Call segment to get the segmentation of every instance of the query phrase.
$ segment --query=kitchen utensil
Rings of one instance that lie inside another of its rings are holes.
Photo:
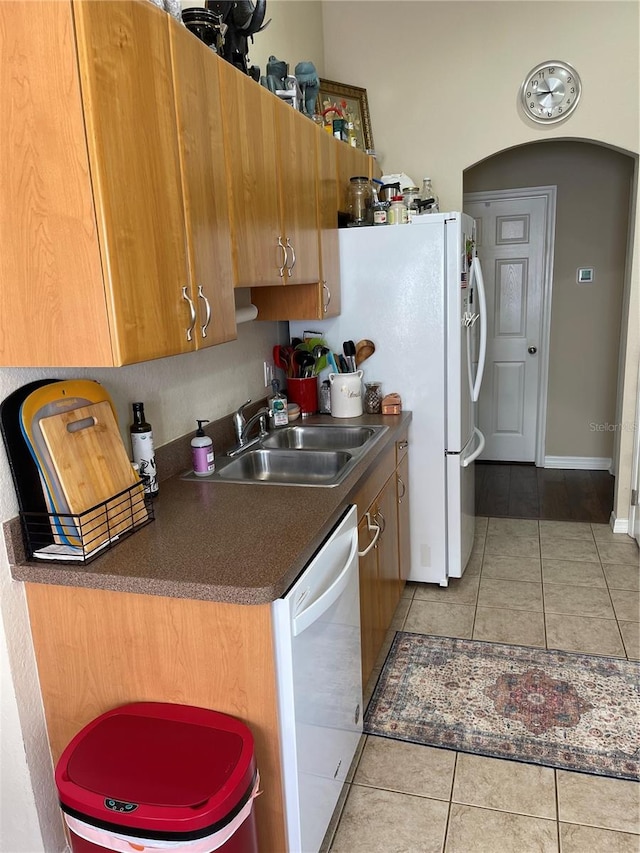
[[[384,184],[378,189],[378,196],[381,201],[386,202],[390,202],[394,196],[398,195],[401,191],[399,182]]]
[[[375,344],[370,339],[363,339],[356,344],[355,353],[356,367],[358,367],[375,352]]]
[[[337,374],[331,373],[328,378],[331,385],[331,416],[340,418],[357,417],[363,414],[362,383],[363,371],[358,369],[355,373]]]
[[[348,368],[349,372],[355,372],[356,368],[355,353],[356,355],[355,345],[352,340],[348,340],[343,343],[343,351]]]
[[[327,361],[329,366],[334,373],[340,373],[339,369],[335,354],[330,351],[327,354]]]
[[[134,491],[132,496],[136,501],[136,508],[130,514],[122,498],[109,499],[139,483],[140,494],[144,488],[127,455],[110,402],[106,400],[40,419],[39,424],[71,515],[85,514],[83,521],[82,544],[95,548],[109,539],[147,518],[147,512],[144,503]],[[95,512],[87,514],[87,510],[104,503]]]
[[[53,515],[50,519],[56,543],[80,545],[77,529],[70,519],[63,517],[71,514],[39,425],[42,418],[105,400],[113,407],[109,394],[100,383],[92,380],[67,380],[37,388],[25,399],[20,409],[20,427],[25,441],[37,468],[47,509]]]
[[[0,426],[20,511],[29,512],[46,513],[50,511],[45,499],[37,463],[29,451],[29,447],[20,427],[20,410],[25,399],[34,391],[44,386],[58,382],[55,378],[34,381],[15,390],[0,403]]]

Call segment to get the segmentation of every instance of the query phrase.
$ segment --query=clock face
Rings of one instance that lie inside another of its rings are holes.
[[[521,100],[525,113],[535,121],[547,124],[563,121],[575,108],[581,95],[581,83],[577,72],[568,64],[557,61],[549,61],[536,66],[527,76],[521,87]]]

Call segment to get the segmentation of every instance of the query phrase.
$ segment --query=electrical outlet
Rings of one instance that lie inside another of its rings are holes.
[[[265,387],[270,387],[272,381],[275,377],[275,365],[271,362],[266,361],[263,363],[264,373],[264,383]]]

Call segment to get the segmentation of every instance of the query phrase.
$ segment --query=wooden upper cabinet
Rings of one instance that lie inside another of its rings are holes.
[[[0,3],[0,130],[3,154],[0,158],[0,353],[0,364],[11,366],[108,365],[113,363],[108,316],[106,308],[78,74],[71,4],[62,2]]]
[[[182,288],[189,285],[186,252],[184,216],[169,37],[165,12],[141,0],[76,0],[73,5],[78,47],[78,56],[97,222],[106,287],[107,304],[113,339],[114,363],[132,363],[194,349],[185,332],[189,324],[189,308],[182,296]],[[81,282],[73,282],[78,296],[82,293]]]
[[[170,34],[182,179],[189,269],[190,297],[196,308],[196,326],[192,333],[197,349],[237,338],[228,198],[224,158],[224,142],[221,119],[222,108],[219,84],[221,61],[211,50],[171,16],[167,16]]]
[[[231,214],[232,246],[236,287],[280,284],[283,280],[278,271],[282,268],[284,274],[285,256],[284,249],[278,246],[279,237],[284,246],[280,215],[275,118],[273,102],[274,95],[228,63],[222,62],[220,66],[222,99],[224,120],[225,155]]]
[[[311,169],[316,181],[313,197],[313,203],[316,209],[313,236],[319,258],[319,267],[304,273],[305,277],[310,276],[311,284],[289,284],[285,289],[280,284],[269,287],[258,287],[252,290],[251,299],[258,309],[258,318],[265,320],[317,320],[339,315],[341,306],[337,217],[337,154],[341,144],[330,136],[314,127],[308,119],[303,119],[305,135],[309,134],[309,140],[300,144],[312,145],[315,161],[305,166]],[[304,253],[311,256],[313,245],[310,239]],[[287,110],[296,118],[295,112],[286,105],[282,105],[282,110]],[[301,245],[298,241],[294,241],[294,247]],[[288,277],[284,282],[293,280]]]
[[[341,308],[340,272],[337,219],[338,205],[337,160],[341,144],[325,132],[316,133],[317,141],[318,205],[319,234],[320,244],[321,312],[319,318],[339,316]]]
[[[316,170],[316,137],[319,131],[311,120],[280,100],[272,97],[276,120],[283,236],[287,252],[286,284],[318,282],[320,274],[319,257]]]
[[[147,0],[65,0],[34,3],[0,3],[0,31],[4,39],[0,61],[3,158],[0,163],[0,184],[3,188],[0,222],[0,364],[19,366],[115,366],[177,354],[236,337],[222,136],[219,125],[221,109],[216,68],[200,42]],[[181,89],[175,90],[171,45]],[[207,301],[212,314],[205,338],[201,335],[208,314]]]

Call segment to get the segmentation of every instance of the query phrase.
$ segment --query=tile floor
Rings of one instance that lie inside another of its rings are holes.
[[[638,853],[640,849],[640,784],[500,760],[369,736],[363,739],[324,846],[333,853],[562,853]],[[408,583],[391,629],[640,659],[640,563],[637,545],[626,535],[613,534],[608,525],[499,518],[478,518],[474,552],[463,578],[445,587]]]

